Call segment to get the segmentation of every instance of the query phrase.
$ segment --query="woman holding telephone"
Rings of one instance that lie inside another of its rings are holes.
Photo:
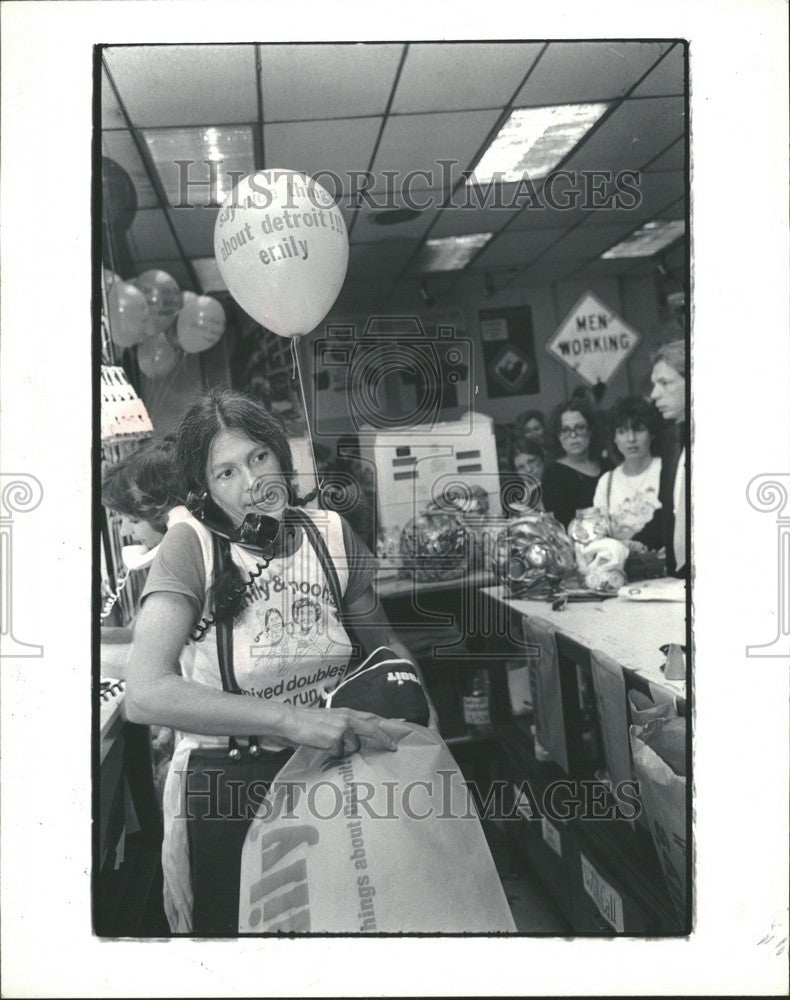
[[[393,750],[411,728],[400,721],[350,709],[320,707],[321,692],[343,678],[353,651],[345,620],[357,620],[356,634],[364,655],[384,645],[407,660],[412,658],[393,633],[371,587],[376,565],[370,552],[336,512],[304,509],[295,495],[291,454],[285,429],[256,399],[231,390],[210,390],[185,413],[176,436],[176,459],[191,516],[164,535],[143,593],[128,671],[126,705],[130,721],[170,726],[179,732],[164,797],[165,831],[163,854],[166,911],[173,931],[232,935],[237,932],[240,853],[249,824],[271,781],[296,746],[304,745],[345,755],[366,745]],[[178,657],[187,642],[195,649],[191,669],[181,676]]]

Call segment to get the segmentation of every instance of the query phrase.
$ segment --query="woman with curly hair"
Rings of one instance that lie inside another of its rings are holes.
[[[560,458],[546,468],[542,481],[543,503],[546,511],[552,513],[566,528],[578,510],[591,506],[601,468],[598,456],[593,453],[594,432],[596,428],[594,411],[585,399],[573,398],[559,405],[552,414],[551,429],[563,452]]]
[[[640,397],[630,396],[618,400],[610,415],[610,454],[620,463],[612,470],[604,473],[598,481],[592,505],[609,513],[612,537],[624,541],[634,540],[655,551],[662,547],[662,532],[659,512],[661,505],[658,497],[661,471],[661,459],[652,453],[653,443],[659,430],[660,418],[654,406]]]

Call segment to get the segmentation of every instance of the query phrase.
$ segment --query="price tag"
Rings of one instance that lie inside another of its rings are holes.
[[[562,857],[562,853],[561,836],[559,830],[549,821],[544,816],[542,819],[542,835],[543,839],[559,857]]]
[[[606,921],[617,931],[624,932],[623,907],[622,898],[596,870],[583,854],[580,854],[582,870],[583,886],[585,891],[595,903],[597,908]]]

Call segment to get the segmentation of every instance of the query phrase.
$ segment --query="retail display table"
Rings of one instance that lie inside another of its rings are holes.
[[[664,659],[660,647],[669,643],[686,645],[686,604],[664,601],[636,601],[615,597],[596,602],[568,603],[562,610],[552,611],[550,603],[545,601],[518,599],[509,596],[504,586],[486,587],[482,592],[520,615],[544,622],[572,641],[589,650],[602,650],[625,670],[640,675],[649,682],[665,688],[681,698],[685,697],[686,681],[667,681],[661,669]]]

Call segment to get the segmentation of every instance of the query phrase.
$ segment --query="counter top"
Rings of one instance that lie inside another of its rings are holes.
[[[633,601],[617,597],[595,602],[568,603],[561,611],[552,611],[550,602],[512,598],[503,585],[483,588],[484,593],[523,615],[541,620],[580,645],[605,652],[625,669],[635,672],[681,696],[685,696],[686,682],[667,681],[661,669],[665,657],[659,647],[668,643],[686,644],[686,603],[651,601]]]

